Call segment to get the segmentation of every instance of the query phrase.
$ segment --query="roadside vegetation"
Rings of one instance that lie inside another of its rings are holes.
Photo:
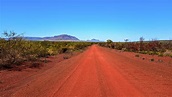
[[[125,39],[125,42],[112,42],[111,40],[107,40],[107,42],[103,43],[99,43],[100,46],[106,47],[119,50],[133,52],[141,53],[142,54],[157,55],[162,57],[163,56],[168,56],[172,57],[172,40],[166,40],[162,41],[158,40],[146,41],[145,42],[143,37],[141,37],[140,36],[139,41],[133,42],[128,42],[128,39]]]
[[[7,38],[0,38],[0,69],[4,69],[11,68],[21,65],[23,62],[30,61],[34,62],[40,59],[41,58],[46,58],[49,56],[51,56],[63,53],[71,53],[78,50],[78,51],[87,47],[91,45],[93,43],[87,42],[62,42],[44,41],[31,41],[25,40],[21,37],[23,36],[18,35],[14,32],[9,32],[11,33],[5,32],[2,34]]]
[[[128,39],[123,40],[126,42],[114,42],[111,40],[107,40],[107,42],[92,43],[90,42],[65,42],[45,41],[32,41],[24,40],[22,36],[20,35],[18,35],[14,32],[5,32],[2,34],[6,37],[4,38],[0,38],[0,70],[3,69],[14,68],[12,67],[20,66],[22,63],[27,62],[33,62],[34,65],[38,63],[34,63],[41,59],[44,59],[45,63],[47,57],[59,54],[66,53],[66,55],[62,58],[66,59],[70,58],[70,57],[74,51],[79,51],[93,44],[98,44],[101,46],[119,50],[124,51],[135,52],[143,54],[156,55],[161,56],[159,57],[168,56],[172,57],[172,40],[164,41],[153,40],[151,41],[144,41],[144,38],[142,37],[139,38],[139,41],[135,42],[128,42]],[[139,54],[135,56],[139,58]]]

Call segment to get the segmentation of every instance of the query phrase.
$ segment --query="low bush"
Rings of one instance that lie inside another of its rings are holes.
[[[139,51],[139,53],[144,54],[148,54],[148,51]]]
[[[144,54],[154,55],[163,56],[171,56],[172,50],[172,40],[162,40],[164,41],[158,40],[146,41],[145,42],[143,37],[140,37],[140,40],[135,42],[128,42],[128,40],[125,42],[114,42],[110,41],[99,43],[100,46],[111,48],[118,49],[116,50],[130,51],[139,53]],[[113,44],[113,47],[112,46]]]
[[[172,51],[168,50],[167,50],[162,54],[165,56],[171,56],[172,55]]]
[[[163,57],[163,53],[159,52],[156,53],[156,55],[160,56],[158,57]]]
[[[149,60],[153,62],[155,60],[153,58]]]
[[[63,56],[63,59],[69,59],[69,56]]]
[[[41,68],[43,65],[41,63],[36,62],[32,63],[29,67],[30,68]]]
[[[135,57],[140,57],[140,55],[138,54],[136,54]]]
[[[151,55],[155,55],[155,52],[151,51],[149,51],[148,54]]]
[[[11,33],[4,32],[5,37],[4,39],[0,38],[0,68],[12,68],[16,66],[14,65],[18,65],[21,63],[25,61],[31,61],[33,62],[38,60],[38,59],[43,57],[46,58],[49,56],[61,53],[68,53],[77,50],[83,49],[88,46],[92,45],[92,43],[86,42],[61,42],[43,41],[31,41],[25,40],[20,36],[18,35],[14,32],[9,32]],[[36,67],[33,63],[33,66],[31,67]]]

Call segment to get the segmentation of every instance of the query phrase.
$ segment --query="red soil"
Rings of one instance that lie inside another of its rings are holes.
[[[53,62],[48,63],[41,69],[28,69],[21,71],[1,71],[0,76],[0,96],[3,97],[64,97],[110,97],[168,97],[172,97],[172,58],[168,57],[161,57],[145,55],[139,55],[142,57],[135,57],[135,53],[126,52],[122,52],[93,45],[87,50],[83,53],[66,60],[59,62],[54,58],[49,59]],[[151,62],[150,59],[154,58],[155,61]]]

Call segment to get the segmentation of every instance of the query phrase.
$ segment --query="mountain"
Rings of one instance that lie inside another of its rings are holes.
[[[44,40],[60,40],[71,41],[69,40],[74,41],[79,41],[79,39],[73,36],[67,35],[68,34],[64,34],[60,35],[52,37],[44,37]]]
[[[102,42],[100,40],[96,39],[93,39],[89,40],[86,41],[90,42]]]
[[[79,39],[74,36],[69,35],[65,34],[60,35],[51,37],[24,37],[23,39],[27,40],[36,41],[45,41],[43,40],[52,41],[79,41]]]
[[[43,40],[43,38],[39,37],[23,37],[24,41],[25,40],[38,41]]]

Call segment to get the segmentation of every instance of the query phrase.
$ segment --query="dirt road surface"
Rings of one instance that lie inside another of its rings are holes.
[[[43,72],[33,75],[19,83],[15,87],[11,87],[11,90],[3,90],[6,92],[0,91],[5,95],[0,95],[0,96],[5,97],[5,96],[12,97],[172,97],[172,69],[171,65],[166,67],[164,64],[146,61],[147,60],[141,60],[135,57],[129,53],[121,52],[97,46],[98,45],[93,45],[83,53],[71,58],[56,64],[55,66]]]

